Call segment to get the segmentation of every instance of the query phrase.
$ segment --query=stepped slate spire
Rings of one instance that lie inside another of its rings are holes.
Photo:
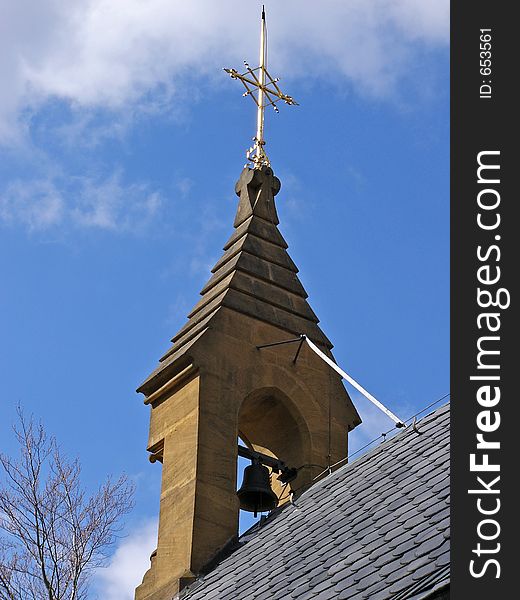
[[[282,186],[269,165],[254,169],[245,167],[235,187],[239,200],[234,226],[235,230],[224,247],[224,253],[212,270],[212,275],[201,291],[202,297],[188,316],[188,321],[172,339],[173,346],[161,359],[158,367],[138,390],[146,392],[151,382],[161,379],[163,373],[174,363],[178,363],[210,328],[222,328],[218,321],[219,313],[224,309],[244,314],[274,326],[287,333],[287,337],[305,334],[328,352],[333,346],[318,325],[319,320],[307,301],[308,296],[297,275],[298,269],[287,252],[287,245],[277,226],[279,222],[274,198]]]

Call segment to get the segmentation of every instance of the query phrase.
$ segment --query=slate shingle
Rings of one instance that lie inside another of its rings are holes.
[[[255,527],[241,537],[242,544],[201,580],[181,592],[180,597],[192,600],[268,600],[402,600],[419,596],[426,598],[430,592],[449,583],[449,406],[445,405],[418,422],[419,435],[408,428],[317,483],[297,499],[298,508],[291,504],[273,514],[259,527]]]

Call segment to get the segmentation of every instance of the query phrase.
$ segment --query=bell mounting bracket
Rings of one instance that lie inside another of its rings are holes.
[[[250,449],[244,446],[238,445],[238,455],[242,457],[261,464],[265,466],[270,467],[273,473],[279,474],[277,478],[281,483],[285,484],[294,480],[298,474],[298,470],[295,468],[288,467],[285,462],[273,457]]]

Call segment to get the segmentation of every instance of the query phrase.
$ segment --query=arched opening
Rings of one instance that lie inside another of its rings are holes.
[[[238,419],[238,431],[239,443],[250,449],[283,461],[287,466],[297,468],[309,462],[309,433],[307,427],[295,405],[283,392],[276,388],[262,388],[248,395],[244,400],[240,408]],[[282,504],[289,500],[291,492],[295,490],[301,482],[299,476],[292,482],[283,484],[277,479],[277,475],[271,474],[271,487]],[[255,519],[251,513],[240,510],[240,532],[245,531],[259,519],[260,515]],[[248,460],[239,457],[238,463],[237,480],[238,489],[242,485],[243,469],[250,464]]]

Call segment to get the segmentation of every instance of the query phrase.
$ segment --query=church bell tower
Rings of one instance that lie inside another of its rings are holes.
[[[187,584],[197,577],[220,551],[237,539],[239,510],[236,479],[238,438],[252,451],[284,461],[286,465],[297,468],[297,475],[289,484],[294,498],[311,484],[317,474],[347,456],[347,433],[361,421],[337,373],[304,346],[295,361],[296,345],[275,343],[305,335],[332,359],[332,345],[319,326],[280,231],[275,200],[281,186],[267,158],[263,133],[264,107],[282,100],[290,105],[296,102],[282,92],[267,71],[265,60],[265,17],[262,13],[260,66],[241,74],[231,68],[227,72],[246,86],[258,106],[257,134],[248,155],[249,165],[244,168],[235,187],[238,200],[234,229],[185,325],[172,339],[173,344],[154,371],[139,388],[151,410],[148,446],[151,461],[163,463],[157,548],[141,584],[136,590],[135,600],[170,600]],[[276,493],[275,475],[271,475]]]

